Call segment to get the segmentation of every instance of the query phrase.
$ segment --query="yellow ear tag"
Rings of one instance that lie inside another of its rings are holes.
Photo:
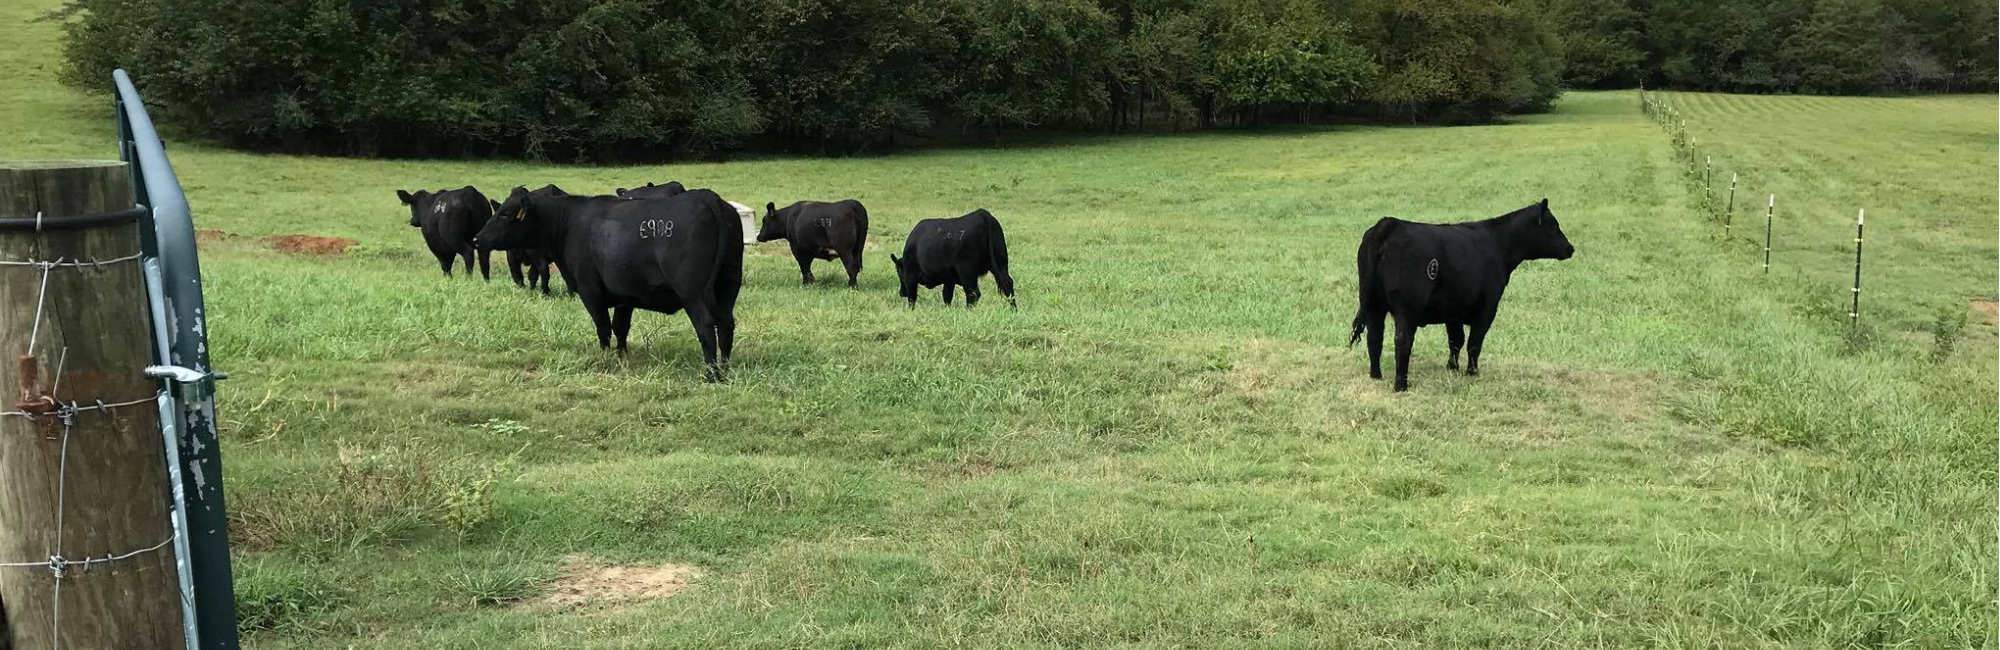
[[[518,220],[524,220],[526,212],[525,207],[517,212],[514,218]]]

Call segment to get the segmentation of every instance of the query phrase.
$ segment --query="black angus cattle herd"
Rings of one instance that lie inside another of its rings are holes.
[[[711,190],[650,183],[607,196],[572,196],[552,184],[532,191],[516,186],[504,202],[491,201],[470,185],[456,190],[396,192],[447,278],[455,260],[463,259],[468,276],[477,258],[481,276],[490,280],[487,259],[493,249],[505,250],[515,284],[549,293],[550,265],[560,271],[568,291],[579,297],[595,326],[600,348],[626,350],[633,310],[686,313],[700,343],[708,382],[724,381],[734,340],[734,306],[743,281],[743,226],[732,206]],[[1545,200],[1492,219],[1454,224],[1426,224],[1384,217],[1364,233],[1357,251],[1358,305],[1348,346],[1366,337],[1371,377],[1380,380],[1385,318],[1396,319],[1394,391],[1408,390],[1408,365],[1416,330],[1432,323],[1448,326],[1449,369],[1457,369],[1461,346],[1467,351],[1466,374],[1477,376],[1480,352],[1512,272],[1525,260],[1570,258],[1574,251]],[[990,211],[980,209],[956,218],[921,219],[906,237],[901,257],[891,254],[901,294],[914,309],[919,288],[943,287],[942,299],[949,306],[956,286],[964,289],[968,309],[980,300],[978,277],[991,273],[1002,295],[1016,307],[1003,228]],[[857,286],[869,215],[859,200],[835,202],[798,201],[781,209],[769,202],[755,241],[787,240],[804,284],[813,283],[812,261],[840,259],[851,287]]]
[[[626,352],[633,310],[686,314],[700,342],[708,382],[725,381],[735,335],[734,305],[742,286],[744,231],[736,210],[710,189],[687,190],[681,183],[649,184],[643,187],[617,190],[609,196],[575,196],[551,184],[532,191],[516,186],[503,202],[491,201],[473,187],[438,191],[396,192],[448,278],[455,260],[463,258],[469,276],[476,258],[482,278],[490,279],[487,259],[493,249],[506,250],[515,283],[548,294],[551,265],[560,272],[568,292],[577,295],[593,321],[600,347]],[[852,199],[829,203],[801,201],[781,209],[769,203],[757,241],[788,240],[805,283],[812,283],[811,261],[840,259],[851,287],[857,287],[868,226],[867,210]],[[904,257],[931,260],[941,270],[924,285],[952,282],[966,287],[969,307],[978,300],[977,277],[991,269],[1012,304],[1013,290],[998,222],[983,209],[956,220],[926,220],[912,235]],[[928,224],[965,221],[967,228],[935,240],[933,252],[917,245]],[[898,262],[899,275],[914,308],[913,278]],[[959,245],[964,241],[981,242],[977,250]]]

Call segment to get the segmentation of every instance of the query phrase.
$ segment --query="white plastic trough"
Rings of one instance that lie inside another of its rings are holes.
[[[754,210],[748,206],[734,201],[727,201],[736,211],[742,224],[743,236],[743,244],[748,245],[757,244],[756,237],[758,226],[755,219],[756,215]]]

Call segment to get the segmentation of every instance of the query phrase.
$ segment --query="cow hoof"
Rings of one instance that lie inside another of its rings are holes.
[[[1449,361],[1446,367],[1451,370],[1455,370],[1459,369],[1459,364],[1455,361]]]
[[[1398,384],[1393,387],[1393,392],[1408,392],[1408,384]]]

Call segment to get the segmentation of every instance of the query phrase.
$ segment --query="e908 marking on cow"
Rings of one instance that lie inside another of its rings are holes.
[[[673,237],[674,224],[673,220],[650,219],[640,222],[638,232],[640,239],[646,239],[656,237]]]

